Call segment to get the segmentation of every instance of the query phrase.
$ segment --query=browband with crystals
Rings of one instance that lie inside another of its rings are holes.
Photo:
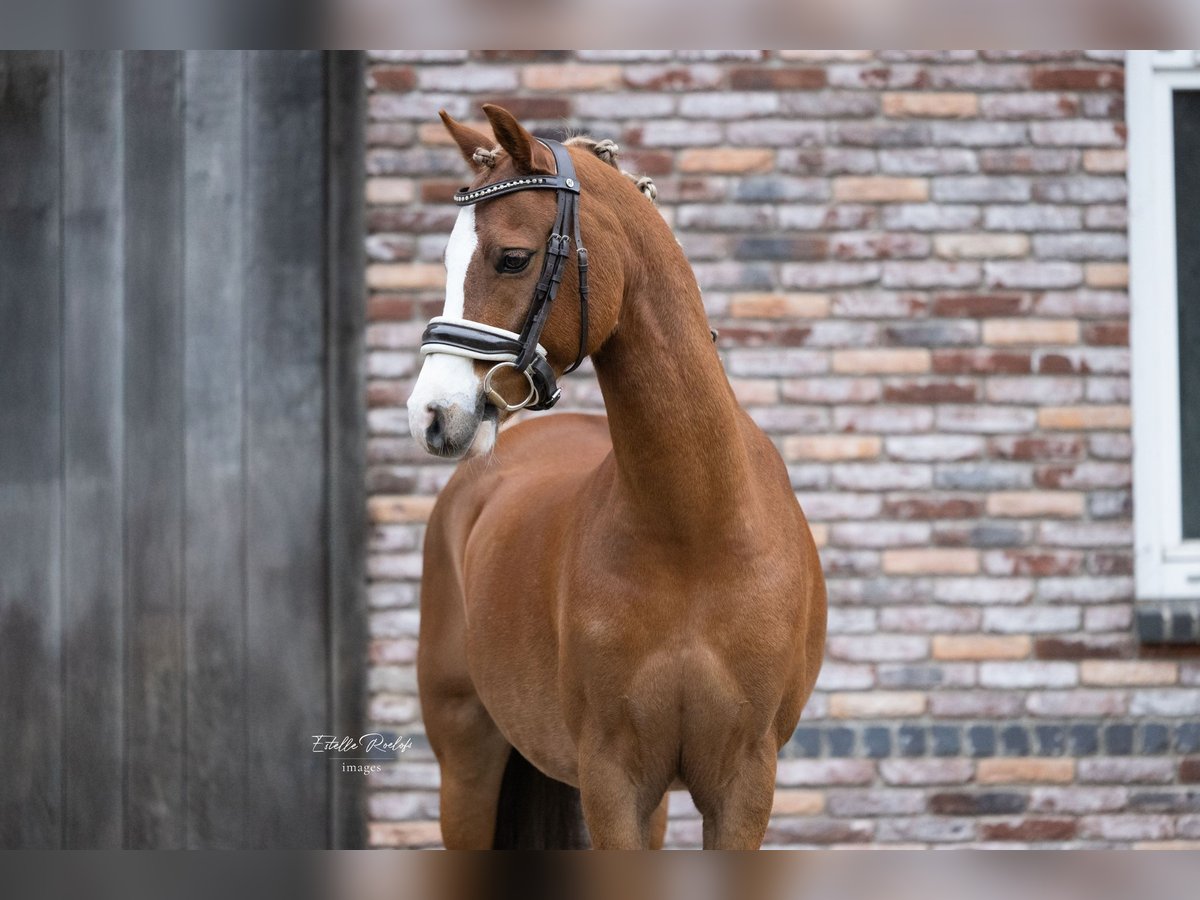
[[[524,408],[549,409],[560,397],[553,370],[539,341],[563,276],[572,236],[576,247],[580,298],[580,334],[577,358],[564,374],[577,369],[586,354],[588,329],[587,251],[581,243],[579,209],[580,188],[569,153],[562,144],[551,140],[539,140],[554,154],[557,174],[528,175],[493,183],[473,190],[462,188],[452,196],[456,205],[465,206],[528,189],[551,189],[557,192],[558,210],[531,305],[521,332],[517,334],[492,326],[463,319],[449,320],[439,316],[431,321],[423,334],[421,354],[443,352],[485,361],[500,360],[484,380],[485,392],[494,404],[509,411]],[[511,367],[524,374],[530,386],[530,392],[523,403],[511,405],[490,386],[497,369]]]
[[[493,183],[474,190],[464,187],[454,194],[452,198],[455,203],[461,206],[470,205],[493,197],[528,189],[542,189],[565,190],[579,193],[579,187],[574,178],[565,178],[559,175],[540,175],[538,176],[529,176]]]

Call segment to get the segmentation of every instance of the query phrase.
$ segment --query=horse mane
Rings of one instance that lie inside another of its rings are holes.
[[[620,151],[619,146],[610,139],[598,140],[588,135],[581,134],[568,137],[564,142],[565,147],[580,147],[589,151],[602,161],[621,172],[625,177],[632,181],[640,192],[652,202],[657,198],[657,189],[649,176],[640,176],[620,168],[617,162]]]

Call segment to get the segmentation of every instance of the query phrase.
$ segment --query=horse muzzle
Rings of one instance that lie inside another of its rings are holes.
[[[485,413],[485,405],[480,376],[475,373],[474,360],[439,354],[427,357],[407,405],[410,431],[417,444],[428,453],[442,458],[455,459],[466,455],[474,442]]]
[[[446,458],[458,458],[465,455],[473,443],[482,418],[473,411],[466,411],[459,405],[436,402],[427,404],[425,412],[428,422],[418,440],[430,454]]]

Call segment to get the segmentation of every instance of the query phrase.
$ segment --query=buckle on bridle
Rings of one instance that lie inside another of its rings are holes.
[[[569,255],[569,236],[565,234],[559,234],[555,233],[550,235],[548,243],[548,253],[557,256],[565,257]]]
[[[483,391],[485,395],[493,405],[505,412],[515,412],[537,403],[539,398],[538,391],[528,368],[520,369],[515,362],[504,361],[497,364],[488,371],[483,381]],[[530,388],[530,393],[521,403],[514,405],[509,403],[495,388],[492,384],[492,380],[496,372],[505,367],[510,367],[520,372],[525,376]]]

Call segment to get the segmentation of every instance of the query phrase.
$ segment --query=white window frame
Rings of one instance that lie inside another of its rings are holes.
[[[1144,601],[1200,598],[1200,540],[1183,540],[1182,519],[1179,368],[1174,166],[1173,94],[1177,90],[1200,90],[1200,52],[1188,51],[1129,51],[1126,67],[1126,117],[1128,128],[1128,150],[1134,496],[1135,564],[1137,596]]]

